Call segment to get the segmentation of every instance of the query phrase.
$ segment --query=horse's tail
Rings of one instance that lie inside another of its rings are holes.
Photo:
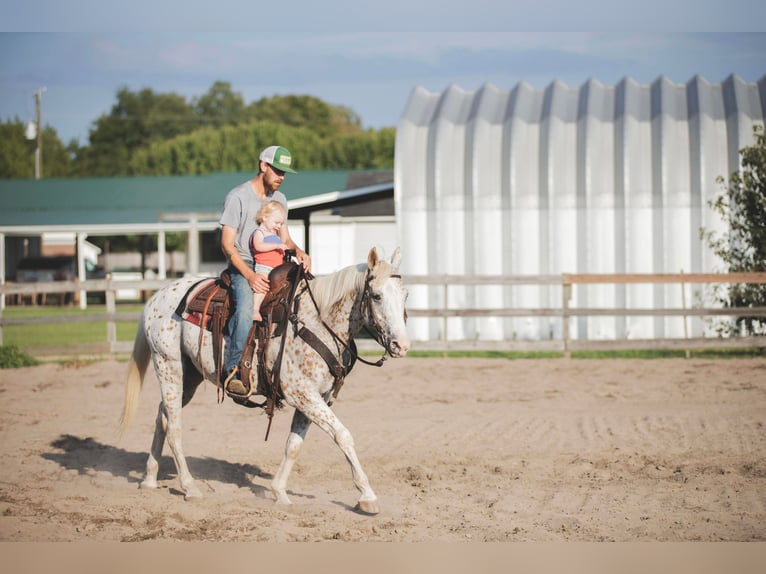
[[[142,386],[145,374],[149,364],[150,358],[150,351],[143,326],[143,316],[139,324],[130,361],[126,387],[125,390],[125,400],[122,414],[120,420],[120,436],[127,430],[135,416]]]

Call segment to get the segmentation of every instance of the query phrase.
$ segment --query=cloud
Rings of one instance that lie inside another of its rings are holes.
[[[366,127],[395,126],[413,88],[419,85],[438,92],[453,84],[472,91],[489,82],[504,90],[523,80],[540,90],[555,80],[577,87],[592,77],[609,86],[628,75],[645,84],[664,74],[676,82],[686,82],[696,73],[715,83],[732,73],[754,82],[764,75],[763,55],[766,51],[766,34],[690,34],[475,32],[367,32],[350,27],[344,32],[301,33],[293,29],[272,33],[261,20],[255,33],[178,32],[18,34],[0,34],[0,118],[28,115],[34,89],[47,85],[44,112],[65,139],[86,136],[88,124],[110,109],[121,85],[133,90],[149,87],[157,92],[176,92],[188,98],[203,95],[216,80],[226,81],[249,102],[269,95],[294,93],[314,95],[330,103],[347,106],[359,114]],[[502,6],[492,16],[504,13]]]

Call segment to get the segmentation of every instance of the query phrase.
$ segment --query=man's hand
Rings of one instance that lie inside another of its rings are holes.
[[[301,250],[297,250],[296,256],[299,262],[307,272],[311,272],[311,259],[308,254]]]
[[[268,280],[265,276],[253,272],[248,282],[251,288],[255,293],[259,293],[264,294],[268,293],[270,284]]]

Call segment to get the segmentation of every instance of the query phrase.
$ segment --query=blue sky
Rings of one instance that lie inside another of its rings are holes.
[[[489,82],[502,89],[510,89],[522,80],[540,89],[557,80],[577,87],[592,77],[611,86],[627,75],[646,85],[662,75],[683,84],[697,74],[711,82],[720,82],[732,73],[754,83],[766,74],[766,33],[737,31],[756,19],[763,24],[766,8],[745,0],[733,0],[726,11],[705,2],[662,3],[649,0],[641,5],[641,19],[621,18],[631,25],[651,24],[652,4],[663,11],[664,21],[686,30],[610,32],[607,8],[615,4],[600,0],[585,0],[575,12],[570,3],[550,14],[556,3],[545,0],[494,5],[484,0],[469,3],[452,1],[408,3],[393,0],[385,5],[403,31],[397,32],[369,31],[372,14],[351,17],[331,3],[319,11],[315,2],[282,5],[293,11],[288,19],[257,12],[234,0],[218,0],[219,10],[203,17],[187,5],[179,12],[176,0],[161,3],[136,0],[128,12],[112,13],[104,0],[70,0],[66,3],[29,0],[4,7],[4,19],[0,27],[0,119],[34,120],[34,91],[43,87],[42,123],[53,126],[65,142],[72,138],[87,144],[88,130],[101,114],[109,113],[121,85],[136,91],[147,86],[157,92],[175,92],[190,98],[204,94],[216,80],[228,81],[248,102],[277,94],[311,94],[333,104],[348,106],[360,116],[365,127],[396,126],[415,85],[439,92],[453,84],[472,91]],[[485,29],[520,15],[534,16],[551,29],[584,23],[596,32],[492,32],[427,31],[434,26],[436,6],[450,14],[437,22],[443,30],[482,22]],[[732,9],[748,9],[750,18],[732,18]],[[139,16],[148,5],[157,5],[150,18]],[[584,19],[582,7],[603,7]],[[694,29],[731,30],[727,32],[700,33]],[[468,4],[474,10],[464,18],[459,17]],[[668,18],[693,13],[693,19]],[[329,20],[336,29],[320,25]],[[426,31],[407,31],[414,26]]]

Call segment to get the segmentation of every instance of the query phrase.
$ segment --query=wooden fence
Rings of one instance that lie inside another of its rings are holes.
[[[559,351],[567,355],[573,351],[588,350],[664,349],[728,348],[734,347],[766,348],[766,336],[734,337],[699,337],[597,340],[572,338],[570,332],[570,318],[587,316],[607,316],[616,317],[639,316],[667,317],[724,316],[766,317],[766,307],[731,308],[683,306],[679,308],[646,309],[626,308],[585,308],[572,306],[572,288],[577,285],[675,284],[681,286],[685,284],[719,285],[732,284],[766,284],[766,273],[735,273],[731,274],[692,273],[688,274],[574,274],[527,276],[472,276],[454,275],[404,276],[408,287],[420,285],[441,286],[444,291],[442,307],[427,309],[407,309],[410,317],[441,318],[444,322],[443,334],[447,332],[447,319],[451,317],[555,317],[562,322],[561,339],[542,341],[521,341],[449,340],[415,341],[412,348],[420,350],[436,350]],[[116,323],[122,321],[138,321],[139,312],[118,312],[116,290],[135,290],[151,292],[166,285],[168,280],[116,281],[105,279],[99,280],[40,283],[9,283],[0,285],[0,345],[3,345],[3,326],[46,322],[52,324],[77,321],[106,323],[105,342],[86,349],[79,347],[56,349],[54,354],[79,354],[83,352],[112,353],[131,352],[132,341],[117,341]],[[561,286],[561,306],[547,308],[449,308],[449,289],[455,286]],[[2,315],[6,298],[28,297],[43,294],[77,293],[83,298],[86,292],[106,292],[105,313],[62,317],[10,318]],[[362,340],[358,342],[361,349],[376,347],[375,342]]]

